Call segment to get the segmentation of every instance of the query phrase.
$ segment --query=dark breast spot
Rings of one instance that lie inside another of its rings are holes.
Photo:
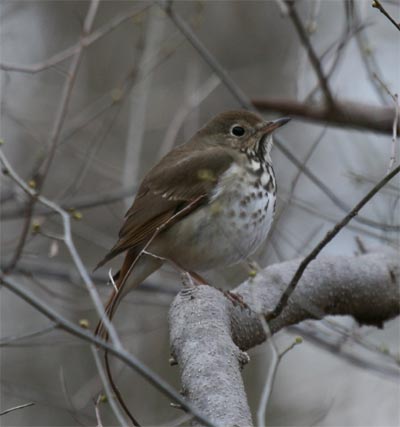
[[[250,199],[248,196],[246,197],[242,199],[241,198],[240,204],[241,206],[245,206],[249,203]]]
[[[268,192],[270,193],[274,191],[275,190],[275,186],[272,178],[271,176],[267,184],[265,186],[264,184],[264,189]]]

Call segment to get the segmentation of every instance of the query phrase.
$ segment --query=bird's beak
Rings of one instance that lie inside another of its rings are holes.
[[[260,133],[265,134],[273,132],[273,131],[289,122],[292,119],[289,117],[284,117],[271,121],[270,121],[263,125],[260,130]]]

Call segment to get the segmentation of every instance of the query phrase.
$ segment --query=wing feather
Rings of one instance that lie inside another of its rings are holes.
[[[143,247],[161,225],[167,223],[166,228],[170,227],[174,222],[168,223],[174,216],[174,220],[180,219],[207,202],[207,198],[211,195],[220,175],[229,168],[233,160],[233,153],[219,147],[195,147],[193,143],[188,143],[172,151],[166,156],[147,174],[140,187],[132,205],[125,215],[125,221],[119,233],[119,240],[99,264],[96,269],[119,254],[131,248]],[[182,216],[178,215],[182,210]]]

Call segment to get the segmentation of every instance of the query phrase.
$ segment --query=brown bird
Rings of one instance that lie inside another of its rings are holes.
[[[115,281],[118,292],[114,291],[107,305],[107,311],[111,317],[117,304],[126,293],[141,283],[166,261],[170,261],[192,275],[197,282],[204,282],[197,272],[234,264],[248,257],[256,250],[266,237],[271,225],[275,209],[276,183],[270,156],[273,131],[290,121],[288,117],[266,122],[255,114],[245,111],[229,111],[216,116],[193,136],[189,142],[172,150],[153,167],[142,181],[132,205],[126,214],[117,242],[96,268],[101,266],[121,253],[126,252],[124,261]]]

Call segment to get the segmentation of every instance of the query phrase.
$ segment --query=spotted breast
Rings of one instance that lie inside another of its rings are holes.
[[[162,247],[154,247],[152,251],[162,254],[167,258],[172,258],[182,246],[186,248],[185,252],[180,251],[179,264],[188,271],[203,271],[211,269],[222,264],[233,264],[250,257],[265,239],[271,226],[275,209],[276,193],[276,184],[273,169],[269,162],[243,155],[243,162],[234,164],[221,176],[209,203],[167,230]]]

